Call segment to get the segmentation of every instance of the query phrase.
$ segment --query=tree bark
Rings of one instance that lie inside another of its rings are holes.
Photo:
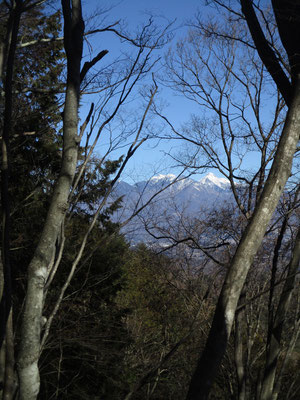
[[[238,386],[238,400],[246,400],[246,378],[244,361],[243,352],[243,336],[242,331],[245,318],[245,307],[237,312],[235,320],[234,342],[234,356],[237,376]],[[245,293],[241,294],[240,301],[241,305],[246,299]]]
[[[200,358],[192,378],[187,396],[187,400],[202,400],[207,399],[212,385],[217,373],[229,339],[237,305],[247,274],[262,241],[269,222],[274,212],[291,171],[293,158],[299,138],[300,126],[300,77],[299,75],[294,89],[294,93],[273,163],[262,194],[251,219],[244,233],[234,256],[226,277],[216,308],[212,325],[205,348]]]
[[[64,42],[67,58],[67,81],[63,123],[63,150],[62,165],[59,177],[55,187],[51,203],[36,251],[28,268],[28,279],[24,313],[22,321],[20,349],[18,359],[18,369],[21,400],[35,400],[39,392],[40,383],[38,363],[40,352],[41,324],[44,300],[44,288],[49,272],[49,267],[55,251],[55,246],[64,216],[68,208],[68,199],[76,168],[78,151],[78,139],[77,135],[78,125],[78,115],[80,80],[80,67],[82,54],[84,27],[80,0],[72,0],[71,5],[69,0],[62,0],[62,6],[64,18]]]
[[[14,397],[16,389],[16,378],[15,369],[14,346],[13,323],[12,313],[12,309],[11,309],[7,323],[6,329],[5,350],[5,370],[4,381],[3,396],[3,400],[12,400]]]
[[[251,0],[240,0],[241,2],[242,11],[246,19],[248,26],[250,32],[252,37],[258,53],[265,66],[276,84],[278,89],[281,93],[287,105],[289,106],[291,101],[292,93],[292,87],[288,77],[283,70],[279,62],[277,57],[272,48],[268,42],[264,34],[254,10],[253,1]],[[282,0],[278,1],[282,3]]]
[[[15,56],[20,19],[22,11],[22,0],[12,2],[9,18],[7,22],[5,44],[1,46],[2,53],[1,58],[1,65],[0,69],[2,74],[1,78],[4,80],[4,101],[3,124],[1,147],[1,154],[2,158],[1,167],[1,194],[2,216],[2,249],[1,253],[3,272],[3,287],[0,306],[0,349],[5,336],[7,321],[11,310],[12,298],[11,267],[10,262],[10,211],[9,188],[10,162],[10,146],[11,126],[13,98],[12,93],[13,75]]]
[[[300,253],[300,230],[299,228],[295,243],[291,261],[288,268],[286,281],[282,290],[275,316],[274,321],[270,335],[269,345],[267,351],[267,358],[261,393],[260,400],[271,400],[273,397],[274,386],[277,364],[281,346],[281,340],[283,327],[289,306],[294,286],[297,271],[299,267]]]

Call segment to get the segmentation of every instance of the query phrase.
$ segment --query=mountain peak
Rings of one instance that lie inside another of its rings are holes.
[[[212,173],[211,172],[209,173],[199,181],[200,184],[209,185],[215,185],[223,189],[223,188],[228,186],[229,184],[229,180],[225,178],[219,178],[217,177]]]
[[[171,174],[165,174],[167,175],[161,174],[157,174],[159,175],[154,176],[149,180],[154,183],[159,181],[168,180],[170,181],[175,180],[176,176],[177,175]]]

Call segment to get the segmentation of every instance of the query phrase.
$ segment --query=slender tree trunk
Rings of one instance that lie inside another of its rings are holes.
[[[291,171],[293,158],[299,138],[300,126],[300,80],[298,75],[294,93],[273,163],[262,194],[251,219],[244,233],[234,256],[223,285],[216,308],[212,325],[205,348],[199,360],[191,381],[187,396],[187,400],[203,400],[208,398],[209,392],[216,376],[222,359],[225,352],[230,335],[237,305],[245,280],[254,258],[260,246],[269,222],[274,212]]]
[[[238,400],[246,400],[246,381],[244,360],[243,353],[243,337],[242,333],[243,325],[245,322],[245,309],[243,308],[237,312],[235,320],[234,349],[234,356],[236,368],[238,383]],[[240,298],[240,303],[245,302],[246,297],[244,292]]]
[[[3,344],[0,349],[0,382],[4,382],[5,370],[5,347]],[[3,287],[4,283],[3,272],[3,267],[2,263],[1,252],[0,253],[0,298],[2,298]],[[3,388],[4,387],[0,387],[0,398],[2,398]]]
[[[18,359],[18,369],[20,388],[20,400],[35,400],[39,392],[40,383],[38,363],[40,353],[41,325],[44,301],[44,287],[48,277],[50,264],[55,251],[55,246],[65,213],[68,208],[68,199],[76,168],[78,151],[78,138],[77,134],[80,79],[80,68],[82,53],[84,26],[80,0],[72,0],[71,5],[69,0],[62,0],[62,6],[64,17],[64,42],[67,58],[67,83],[63,125],[63,154],[61,171],[56,185],[41,235],[40,240],[28,269],[28,281],[24,312],[22,322],[20,349]]]
[[[5,350],[5,375],[3,393],[3,400],[13,400],[16,388],[15,360],[14,355],[14,343],[13,324],[12,311],[11,309],[7,323],[6,329]]]
[[[10,261],[10,211],[9,188],[10,162],[10,143],[12,111],[13,98],[12,93],[13,74],[16,48],[20,19],[22,11],[22,1],[13,1],[7,24],[7,29],[4,49],[2,44],[1,67],[0,67],[2,75],[1,77],[4,81],[4,101],[3,124],[1,147],[1,154],[2,158],[1,167],[1,195],[2,217],[2,249],[1,253],[3,273],[3,287],[0,306],[0,348],[5,337],[7,321],[10,313],[12,302],[11,268]]]
[[[5,43],[1,43],[0,48],[0,73],[1,79],[4,83],[4,101],[3,124],[1,151],[2,160],[1,167],[1,195],[2,217],[2,240],[1,263],[1,287],[0,292],[1,296],[0,311],[0,348],[4,347],[2,353],[3,357],[1,360],[3,372],[3,400],[12,400],[15,391],[14,356],[13,328],[12,309],[12,288],[11,275],[10,252],[10,210],[9,187],[10,165],[10,140],[12,125],[12,117],[13,97],[12,92],[15,55],[22,9],[23,4],[21,0],[11,1],[11,7],[10,12],[6,26],[6,32]]]
[[[273,397],[274,385],[278,359],[281,346],[282,331],[287,311],[288,310],[293,290],[296,277],[296,273],[299,267],[300,253],[300,230],[299,228],[294,248],[291,261],[288,268],[286,281],[282,290],[270,335],[270,342],[268,347],[265,371],[262,383],[262,388],[260,400],[271,400]]]

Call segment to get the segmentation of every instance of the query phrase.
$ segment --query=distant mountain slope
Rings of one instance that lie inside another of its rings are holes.
[[[176,176],[172,174],[154,176],[148,181],[144,181],[138,182],[133,185],[120,181],[117,186],[115,192],[115,196],[123,196],[123,208],[121,213],[116,217],[120,220],[123,221],[131,215],[137,205],[139,207],[147,202],[152,196],[161,191],[154,199],[141,213],[139,218],[135,218],[125,229],[126,234],[131,233],[130,239],[134,241],[147,241],[148,236],[145,232],[143,224],[147,222],[161,226],[171,222],[175,223],[180,218],[183,216],[190,218],[197,215],[200,212],[208,212],[214,208],[219,208],[223,206],[228,202],[232,203],[233,199],[229,181],[224,178],[218,178],[213,173],[209,173],[205,177],[198,181],[189,178],[170,184],[175,180]],[[169,185],[166,190],[161,190]]]
[[[155,204],[166,200],[171,201],[176,204],[179,208],[184,208],[188,211],[193,212],[201,208],[212,208],[227,200],[231,200],[232,196],[230,188],[230,184],[228,180],[224,178],[218,178],[214,174],[210,173],[198,181],[189,178],[176,182],[160,193],[155,200]],[[158,175],[153,177],[148,181],[142,181],[131,185],[121,180],[118,184],[115,194],[124,196],[124,204],[133,206],[136,201],[140,198],[140,203],[144,203],[149,200],[152,196],[174,181],[177,176],[170,174],[166,175]],[[164,208],[164,203],[160,203],[160,207]]]

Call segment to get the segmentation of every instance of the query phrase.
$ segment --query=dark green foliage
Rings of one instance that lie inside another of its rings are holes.
[[[16,65],[14,77],[14,100],[15,104],[14,111],[14,133],[22,135],[26,132],[35,132],[34,138],[41,140],[43,135],[48,136],[55,133],[56,124],[61,121],[60,113],[58,108],[59,104],[59,93],[64,87],[61,77],[64,65],[64,54],[62,41],[54,41],[52,42],[35,44],[24,47],[18,48],[16,60]],[[61,17],[59,12],[49,16],[44,15],[43,10],[35,8],[24,14],[21,23],[21,27],[19,36],[22,43],[26,44],[34,40],[38,40],[44,38],[50,38],[59,36],[61,31]],[[37,143],[37,139],[32,143]]]
[[[59,94],[57,90],[62,87],[62,75],[64,59],[62,42],[40,43],[23,47],[21,46],[43,38],[59,36],[61,29],[61,19],[60,12],[47,16],[43,7],[35,7],[22,14],[14,67],[13,77],[12,128],[10,140],[10,183],[9,188],[12,226],[11,235],[11,253],[15,292],[19,296],[21,302],[23,297],[23,280],[26,269],[35,249],[47,211],[54,181],[59,173],[61,160],[61,137],[59,131],[61,118],[59,106]],[[0,7],[0,16],[2,24],[0,35],[5,35],[5,25],[8,16],[6,6],[2,3]],[[3,97],[0,97],[0,107],[3,107]],[[0,116],[0,126],[4,122]]]
[[[60,168],[60,157],[61,142],[59,131],[59,125],[61,118],[59,107],[59,91],[63,86],[61,77],[63,69],[64,55],[62,41],[46,43],[39,43],[23,47],[21,46],[43,38],[59,36],[61,29],[61,17],[59,12],[48,16],[42,7],[36,7],[22,14],[20,25],[13,78],[13,95],[12,128],[10,143],[11,151],[11,189],[12,209],[16,208],[29,195],[35,190],[41,190],[45,193],[49,190]],[[4,28],[6,17],[6,7],[2,4],[0,10]],[[4,99],[0,97],[0,104]],[[4,35],[4,29],[0,33]]]
[[[12,120],[10,136],[10,166],[9,189],[11,216],[11,255],[12,271],[15,293],[23,302],[23,280],[28,263],[32,256],[42,228],[48,206],[53,184],[59,172],[61,160],[61,138],[59,132],[59,124],[61,120],[59,105],[59,94],[57,90],[62,87],[62,77],[64,58],[62,41],[47,43],[37,43],[27,46],[28,43],[44,38],[59,36],[61,31],[61,17],[59,12],[52,15],[47,15],[44,8],[41,6],[32,8],[26,12],[22,13],[13,72],[12,101]],[[8,9],[3,1],[0,6],[0,32],[1,40],[6,34],[6,24],[8,20]],[[0,100],[0,109],[4,108],[4,97],[1,91]],[[0,113],[0,126],[3,126],[3,113]],[[17,310],[18,300],[15,300]]]
[[[102,199],[106,196],[111,188],[113,178],[120,166],[123,159],[121,156],[118,160],[108,160],[103,163],[100,158],[94,157],[88,164],[81,178],[74,194],[74,199],[78,198],[80,200],[74,204],[72,208],[73,212],[86,215],[86,217],[92,216],[100,204]],[[105,205],[105,212],[102,213],[99,218],[102,223],[109,221],[110,216],[119,208],[120,208],[122,197],[113,202]],[[77,171],[80,172],[80,166]]]

